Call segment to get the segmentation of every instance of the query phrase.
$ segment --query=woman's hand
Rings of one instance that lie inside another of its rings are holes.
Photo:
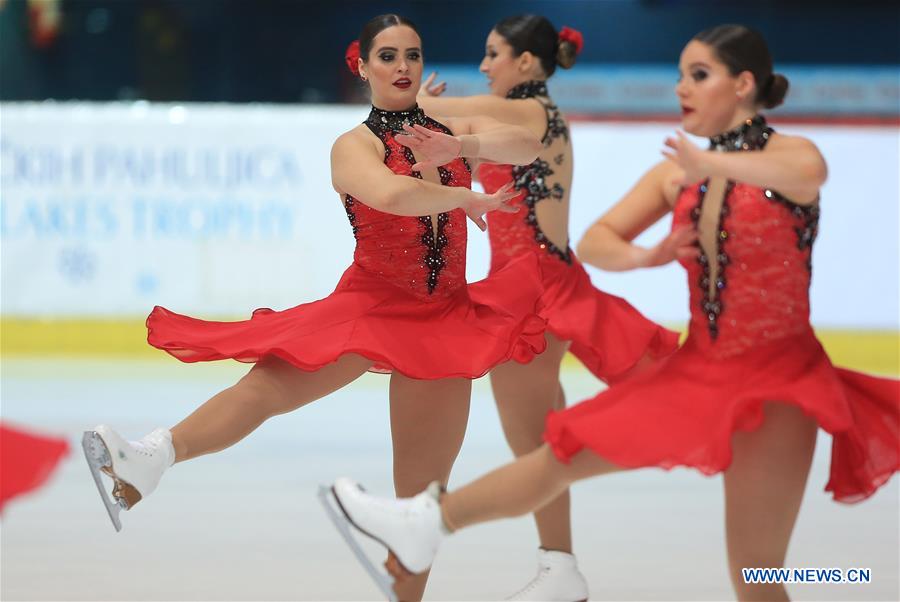
[[[418,124],[412,125],[407,124],[402,127],[406,133],[396,135],[395,138],[398,142],[414,151],[420,160],[412,166],[412,170],[419,171],[444,165],[459,157],[463,146],[461,138],[430,130]]]
[[[675,137],[666,137],[665,144],[671,151],[663,149],[662,154],[681,167],[684,173],[683,179],[678,183],[682,186],[689,186],[709,177],[709,169],[705,160],[709,151],[703,151],[690,141],[682,131],[678,130]]]
[[[421,86],[417,95],[419,97],[435,97],[439,96],[445,92],[447,87],[446,82],[440,82],[436,84],[433,83],[437,76],[437,72],[432,72]]]
[[[514,213],[518,212],[519,208],[509,204],[510,201],[518,196],[520,192],[512,189],[513,182],[509,182],[492,194],[487,194],[472,192],[472,200],[462,207],[468,216],[482,231],[486,231],[487,225],[483,217],[485,213],[496,210],[509,213]]]
[[[697,244],[698,232],[693,226],[682,226],[672,230],[670,234],[659,243],[652,248],[639,248],[637,259],[638,267],[652,267],[664,265],[674,260],[697,258],[699,251]]]

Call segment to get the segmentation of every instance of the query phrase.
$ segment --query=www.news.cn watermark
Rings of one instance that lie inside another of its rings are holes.
[[[818,584],[834,583],[839,584],[867,584],[871,582],[871,568],[852,568],[848,569],[832,568],[742,568],[742,575],[745,583],[752,584],[778,583],[783,584],[801,584],[805,583]]]

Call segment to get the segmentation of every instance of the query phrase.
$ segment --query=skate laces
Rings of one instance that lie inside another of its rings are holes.
[[[130,441],[128,442],[131,448],[138,454],[148,458],[152,458],[157,457],[164,453],[163,444],[164,442],[148,436],[138,441]]]
[[[170,433],[163,429],[157,429],[137,441],[128,441],[130,447],[138,454],[149,459],[162,458],[167,467],[173,465],[175,455]]]
[[[129,445],[136,454],[146,457],[151,458],[155,455],[155,449],[147,445],[142,441],[129,441]]]

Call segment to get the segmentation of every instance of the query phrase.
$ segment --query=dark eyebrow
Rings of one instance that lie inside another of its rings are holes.
[[[393,47],[382,47],[377,50],[377,52],[388,51],[392,51],[397,52],[399,48]],[[410,51],[417,51],[421,52],[421,49],[418,47],[412,47],[405,50]]]

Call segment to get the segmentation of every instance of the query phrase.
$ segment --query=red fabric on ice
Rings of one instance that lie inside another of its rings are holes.
[[[69,452],[69,445],[65,439],[32,433],[0,422],[0,512],[9,500],[34,490],[45,484],[58,464]]]

